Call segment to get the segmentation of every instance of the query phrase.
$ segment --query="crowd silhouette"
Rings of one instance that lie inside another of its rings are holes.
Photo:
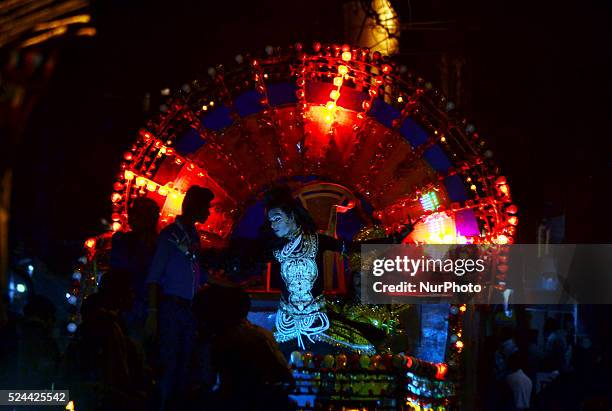
[[[246,319],[252,303],[248,294],[237,286],[214,284],[208,280],[194,223],[206,221],[214,197],[210,189],[194,186],[187,192],[180,217],[157,234],[159,207],[151,200],[142,197],[134,202],[129,213],[130,231],[113,236],[109,271],[102,276],[97,291],[84,299],[80,307],[81,323],[63,354],[53,334],[56,308],[48,298],[35,294],[25,307],[23,317],[0,330],[0,359],[5,368],[15,371],[1,376],[3,387],[68,389],[78,411],[132,410],[276,411],[296,409],[289,396],[295,386],[291,370],[279,346],[271,332],[250,322]],[[596,355],[600,350],[574,338],[571,318],[566,318],[564,326],[549,318],[544,328],[544,344],[538,344],[538,331],[533,329],[519,335],[501,334],[489,346],[490,380],[496,382],[485,396],[486,410],[599,410],[608,392],[599,382],[610,380],[597,374],[607,369],[611,359]],[[584,401],[585,397],[594,399],[592,403]]]

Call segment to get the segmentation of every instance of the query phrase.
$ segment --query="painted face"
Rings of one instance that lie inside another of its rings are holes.
[[[288,216],[284,211],[279,208],[275,208],[268,211],[268,219],[270,223],[272,229],[277,237],[286,237],[293,232],[297,228],[294,216]]]

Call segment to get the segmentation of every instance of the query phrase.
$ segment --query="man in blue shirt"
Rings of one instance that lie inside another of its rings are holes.
[[[149,288],[149,305],[146,328],[149,337],[159,335],[161,375],[159,382],[161,398],[161,409],[168,409],[170,400],[179,399],[186,388],[189,366],[196,330],[196,321],[191,309],[191,302],[200,285],[205,282],[199,265],[200,239],[194,223],[204,223],[210,214],[210,206],[214,195],[211,190],[198,186],[191,186],[187,192],[182,204],[182,214],[160,232],[156,250],[151,264],[147,281]]]

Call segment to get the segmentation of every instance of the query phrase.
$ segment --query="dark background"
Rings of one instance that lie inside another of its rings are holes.
[[[284,46],[299,41],[309,47],[312,41],[344,42],[342,2],[324,1],[293,2],[287,1],[246,2],[128,1],[117,0],[94,3],[92,12],[98,32],[96,37],[70,40],[62,46],[60,61],[54,76],[33,113],[16,154],[11,225],[11,242],[14,253],[38,256],[55,272],[68,274],[85,238],[102,232],[101,218],[110,217],[110,196],[123,151],[130,146],[148,113],[143,110],[143,97],[148,91],[152,97],[152,112],[157,109],[160,88],[175,88],[205,74],[208,67],[218,63],[231,63],[237,53],[262,53],[266,44]],[[513,196],[520,209],[519,243],[534,243],[537,224],[544,215],[567,214],[566,243],[607,243],[611,236],[610,214],[612,157],[608,119],[610,104],[610,2],[558,1],[413,0],[397,2],[402,22],[443,21],[445,30],[407,30],[401,34],[402,59],[436,85],[440,83],[439,57],[444,53],[465,58],[466,101],[461,108],[492,147],[495,156],[510,183]]]

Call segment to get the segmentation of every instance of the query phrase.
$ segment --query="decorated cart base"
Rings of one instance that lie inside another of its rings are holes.
[[[298,409],[328,409],[334,405],[347,409],[406,410],[448,410],[455,395],[454,384],[445,380],[447,369],[445,364],[434,364],[401,354],[372,355],[346,354],[315,356],[308,352],[297,351],[291,354],[293,373],[297,383],[292,397],[298,404]]]
[[[457,409],[455,385],[456,370],[449,370],[447,356],[453,360],[460,351],[456,346],[459,324],[466,307],[446,304],[427,304],[419,307],[420,320],[418,333],[422,336],[420,342],[413,347],[409,356],[403,352],[393,353],[390,347],[378,347],[381,352],[369,353],[356,344],[351,346],[330,340],[329,336],[310,346],[314,351],[294,350],[286,353],[296,381],[296,388],[291,397],[298,405],[299,410],[333,409],[380,410],[433,410],[437,411]],[[256,294],[249,317],[250,321],[270,330],[274,328],[277,302],[273,294],[267,298]],[[361,315],[368,313],[370,322],[389,330],[389,334],[405,333],[398,324],[385,323],[387,307],[371,306],[361,306]]]

